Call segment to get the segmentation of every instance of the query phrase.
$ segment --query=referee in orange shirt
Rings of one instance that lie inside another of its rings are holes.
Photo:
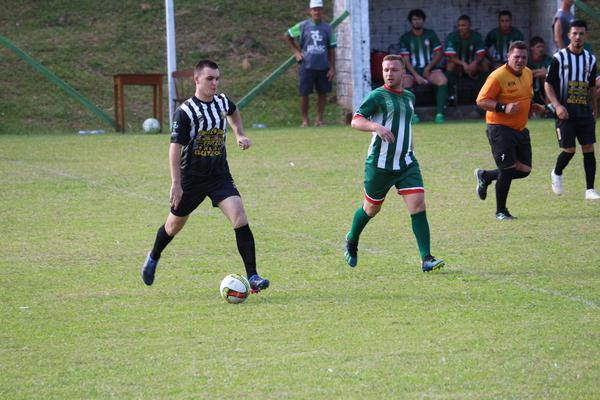
[[[477,182],[477,193],[480,199],[484,200],[487,196],[487,186],[496,179],[496,220],[509,220],[516,219],[509,212],[506,206],[508,194],[512,180],[526,177],[531,173],[532,159],[532,152],[529,132],[526,127],[530,109],[537,113],[543,112],[544,106],[532,103],[533,91],[533,82],[532,71],[526,67],[528,55],[528,49],[526,43],[522,41],[511,42],[508,52],[507,63],[490,74],[479,93],[476,101],[478,106],[486,110],[487,135],[491,148],[492,154],[498,168],[494,170],[475,169],[475,175]]]

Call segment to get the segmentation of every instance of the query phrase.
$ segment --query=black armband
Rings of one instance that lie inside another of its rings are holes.
[[[506,104],[505,104],[498,102],[497,102],[495,107],[495,111],[498,112],[504,113],[506,108]]]

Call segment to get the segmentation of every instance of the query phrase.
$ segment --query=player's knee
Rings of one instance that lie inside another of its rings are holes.
[[[372,218],[373,217],[381,210],[381,204],[375,204],[367,202],[365,202],[363,206],[363,209],[368,216]]]

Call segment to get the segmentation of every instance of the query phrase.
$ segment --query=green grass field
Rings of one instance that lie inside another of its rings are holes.
[[[600,202],[585,202],[582,159],[579,153],[565,172],[566,194],[558,198],[550,191],[549,174],[557,154],[552,121],[530,121],[534,151],[534,171],[529,178],[513,183],[508,205],[518,221],[496,222],[493,189],[485,203],[475,197],[473,168],[493,166],[482,121],[469,123],[421,124],[414,128],[416,153],[424,175],[434,255],[446,259],[448,268],[428,274],[421,273],[409,218],[401,198],[390,192],[382,212],[368,225],[362,237],[357,269],[348,268],[341,255],[342,241],[362,196],[362,171],[369,135],[346,128],[248,130],[254,146],[244,153],[229,142],[230,166],[244,200],[257,245],[259,272],[272,280],[272,287],[241,305],[228,305],[218,295],[219,282],[226,274],[243,271],[232,230],[219,211],[205,201],[163,254],[153,287],[144,286],[138,271],[168,210],[168,135],[0,135],[1,197],[0,226],[0,399],[214,398],[499,399],[593,399],[600,394],[600,254]]]

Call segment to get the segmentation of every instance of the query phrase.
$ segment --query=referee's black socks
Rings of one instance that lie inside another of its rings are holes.
[[[256,269],[255,252],[255,244],[252,232],[249,227],[249,225],[245,225],[234,229],[235,233],[238,250],[243,260],[248,278],[249,278],[257,273]]]
[[[526,177],[531,173],[517,170],[513,167],[511,168],[500,170],[495,187],[496,193],[497,212],[505,211],[506,207],[506,203],[512,180],[515,179],[521,179]]]

